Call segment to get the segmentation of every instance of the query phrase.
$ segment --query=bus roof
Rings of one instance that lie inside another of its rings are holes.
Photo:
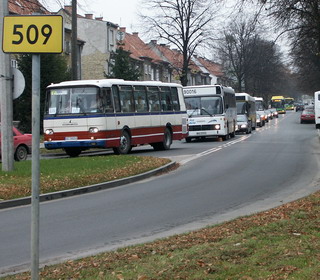
[[[272,95],[271,100],[278,99],[284,99],[284,97],[282,96],[273,96]]]
[[[237,97],[243,97],[245,98],[240,100],[252,101],[256,101],[254,100],[256,99],[247,93],[235,93],[236,97],[236,99],[238,102]]]
[[[152,86],[160,86],[183,87],[179,84],[175,83],[166,83],[158,81],[129,81],[121,79],[100,79],[95,80],[84,80],[66,81],[55,84],[51,84],[46,88],[59,87],[81,86],[91,86],[106,87],[110,87],[113,85],[121,85]]]
[[[226,87],[219,85],[200,85],[198,86],[189,86],[183,87],[183,92],[185,96],[194,96],[205,95],[209,96],[213,94],[219,94],[216,89],[219,88],[221,89],[221,92],[226,93],[230,93],[234,94],[234,89],[230,87]]]

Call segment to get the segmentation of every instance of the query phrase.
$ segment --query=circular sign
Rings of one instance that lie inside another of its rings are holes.
[[[23,92],[25,88],[25,80],[23,75],[21,71],[16,68],[14,68],[12,67],[13,85],[13,99],[17,99]]]

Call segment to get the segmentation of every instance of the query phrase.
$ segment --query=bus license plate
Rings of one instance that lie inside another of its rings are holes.
[[[65,140],[70,140],[68,141],[73,140],[78,140],[78,137],[74,136],[72,137],[65,137]]]
[[[195,134],[200,135],[206,135],[206,132],[198,132]]]

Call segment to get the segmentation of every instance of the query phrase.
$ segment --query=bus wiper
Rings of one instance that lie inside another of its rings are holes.
[[[198,107],[196,107],[192,112],[189,116],[188,114],[188,117],[192,117],[194,113],[198,110]]]
[[[213,115],[209,113],[206,109],[202,107],[201,110],[208,114],[208,116],[209,114],[211,118]]]

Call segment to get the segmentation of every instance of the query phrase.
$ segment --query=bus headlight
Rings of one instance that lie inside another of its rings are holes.
[[[53,135],[54,133],[52,129],[46,129],[45,132],[46,135]]]
[[[99,131],[100,130],[96,127],[90,127],[89,130],[90,133],[98,133]]]
[[[215,131],[216,130],[220,130],[220,126],[221,125],[217,124],[215,125],[214,126]]]

